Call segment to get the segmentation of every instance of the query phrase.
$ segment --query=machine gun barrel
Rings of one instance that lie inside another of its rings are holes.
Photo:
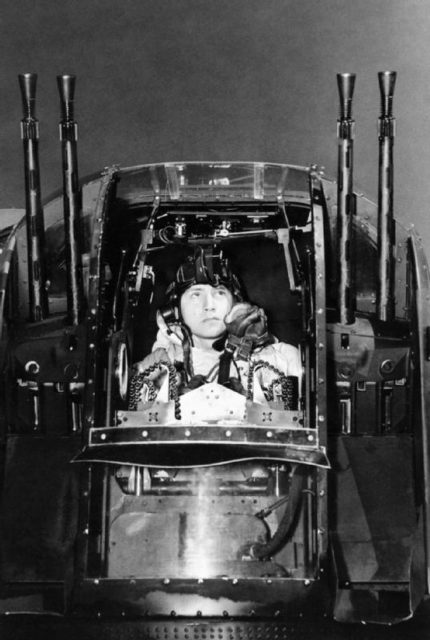
[[[378,270],[377,313],[380,320],[391,320],[394,316],[394,296],[395,264],[394,257],[395,231],[393,215],[393,148],[395,133],[395,120],[392,114],[392,108],[393,96],[396,78],[396,72],[386,71],[378,73],[381,102],[381,112],[378,122],[379,146],[379,169],[378,202]]]
[[[81,196],[79,187],[77,155],[77,124],[74,120],[74,103],[75,75],[62,75],[57,77],[57,81],[61,104],[60,139],[62,146],[64,209],[65,239],[65,248],[67,275],[67,293],[69,321],[74,325],[78,324],[82,313],[84,296],[83,289],[81,249],[82,251],[81,212]]]
[[[345,74],[337,74],[337,79],[340,102],[340,115],[337,126],[338,148],[338,180],[337,197],[338,203],[337,232],[338,274],[337,278],[338,286],[338,303],[339,319],[341,323],[348,324],[354,322],[355,301],[352,257],[353,235],[353,216],[355,208],[355,200],[353,192],[353,146],[355,122],[352,118],[352,99],[355,81],[355,74],[343,73]]]
[[[29,290],[29,313],[31,322],[37,322],[47,317],[49,312],[46,284],[44,257],[45,240],[44,219],[41,201],[39,157],[38,153],[39,123],[35,115],[35,102],[37,79],[37,74],[28,73],[18,75],[22,99],[24,116],[21,122],[21,137],[23,141],[24,157],[26,216]]]

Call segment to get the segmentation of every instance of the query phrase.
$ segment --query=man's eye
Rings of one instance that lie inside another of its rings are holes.
[[[192,298],[195,298],[200,296],[200,292],[199,292],[195,291],[197,292],[192,292],[191,295]]]
[[[217,290],[217,294],[221,296],[225,296],[226,295],[226,291],[222,289],[218,289],[220,290]]]

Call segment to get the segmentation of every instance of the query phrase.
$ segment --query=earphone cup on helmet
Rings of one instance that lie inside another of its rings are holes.
[[[179,299],[176,283],[174,281],[168,288],[166,294],[167,300],[165,304],[158,308],[158,313],[162,318],[167,326],[178,323],[180,318]]]
[[[158,311],[167,325],[179,322],[179,310],[176,304],[169,303],[169,304],[163,306],[158,309]]]

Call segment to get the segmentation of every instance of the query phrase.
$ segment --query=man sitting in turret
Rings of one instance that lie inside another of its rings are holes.
[[[218,251],[199,247],[178,270],[174,281],[167,290],[168,304],[157,312],[158,334],[151,353],[135,366],[137,372],[130,397],[130,409],[138,408],[155,400],[168,401],[168,386],[176,385],[179,395],[189,392],[204,384],[215,382],[243,395],[254,402],[291,408],[292,396],[297,397],[297,381],[301,374],[301,367],[298,348],[279,341],[268,332],[266,315],[263,309],[243,300],[243,294],[238,279],[231,270],[227,259]]]

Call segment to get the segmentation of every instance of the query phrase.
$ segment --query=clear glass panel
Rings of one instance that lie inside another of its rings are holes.
[[[148,165],[129,170],[125,170],[121,173],[117,196],[130,204],[136,204],[153,199],[156,194],[164,200],[180,200],[217,199],[226,200],[273,199],[282,194],[299,194],[303,197],[308,197],[308,172],[306,168],[277,164],[251,163],[175,163]]]

